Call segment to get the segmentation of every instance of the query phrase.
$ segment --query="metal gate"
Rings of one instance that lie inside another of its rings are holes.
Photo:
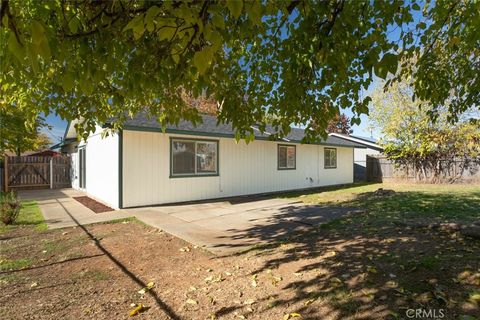
[[[12,189],[49,188],[60,188],[71,187],[71,164],[70,157],[66,156],[15,156],[11,157],[5,157],[4,170],[4,177],[5,191]]]

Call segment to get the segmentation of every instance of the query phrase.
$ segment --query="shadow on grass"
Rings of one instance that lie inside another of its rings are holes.
[[[315,206],[285,206],[277,213],[247,229],[230,229],[231,235],[223,238],[221,246],[229,247],[229,240],[245,239],[268,244],[255,246],[247,253],[261,259],[262,263],[251,274],[258,275],[286,270],[303,276],[293,277],[285,276],[283,290],[292,290],[293,296],[277,300],[275,305],[287,307],[295,306],[295,312],[301,313],[306,318],[321,318],[342,319],[352,317],[364,319],[395,319],[406,316],[406,309],[445,309],[446,319],[457,319],[459,315],[480,316],[480,310],[477,304],[469,302],[466,293],[480,287],[480,273],[471,283],[459,279],[466,270],[473,273],[480,269],[480,241],[462,238],[459,234],[425,229],[414,229],[398,226],[395,222],[399,220],[423,219],[445,222],[453,221],[467,223],[480,219],[480,192],[458,193],[429,193],[428,192],[399,192],[390,196],[375,196],[370,192],[356,195],[352,200],[341,202],[340,206],[325,205]],[[235,312],[236,308],[222,311],[222,315]]]

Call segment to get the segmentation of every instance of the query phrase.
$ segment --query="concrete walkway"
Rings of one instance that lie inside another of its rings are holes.
[[[55,229],[95,223],[104,222],[131,217],[134,215],[124,211],[114,211],[102,213],[96,213],[91,210],[76,200],[71,197],[85,196],[85,193],[72,189],[40,189],[38,190],[23,190],[18,192],[19,198],[23,200],[34,200],[38,203],[49,229]]]
[[[23,191],[19,194],[22,199],[33,199],[37,201],[49,227],[53,229],[108,221],[130,217],[134,217],[149,225],[162,230],[196,245],[201,246],[218,255],[230,254],[247,249],[255,245],[267,243],[285,236],[293,232],[305,231],[312,227],[332,220],[347,214],[360,212],[354,209],[335,207],[311,206],[291,200],[274,198],[269,199],[261,198],[252,198],[237,202],[225,201],[215,201],[207,203],[152,207],[121,210],[96,214],[72,198],[74,196],[84,195],[84,193],[70,189],[56,190]]]

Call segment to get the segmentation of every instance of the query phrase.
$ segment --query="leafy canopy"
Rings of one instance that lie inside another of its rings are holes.
[[[351,108],[353,115],[351,122],[359,124],[361,114],[367,114],[370,97],[361,93],[370,86],[375,76],[384,78],[397,72],[398,61],[405,55],[419,55],[418,67],[401,69],[415,77],[414,93],[422,99],[431,98],[434,105],[442,105],[453,92],[455,98],[450,106],[452,118],[467,105],[478,104],[478,78],[479,2],[467,1],[436,1],[436,5],[426,1],[423,7],[412,1],[297,1],[135,1],[131,0],[101,1],[82,0],[72,1],[2,0],[0,10],[0,82],[2,105],[35,114],[55,112],[65,119],[81,118],[83,122],[78,129],[83,136],[93,129],[95,124],[116,116],[115,129],[119,128],[127,117],[144,110],[163,124],[176,123],[183,118],[196,122],[200,119],[197,110],[186,103],[182,96],[186,91],[195,98],[204,94],[218,102],[219,121],[232,123],[237,132],[237,138],[253,139],[253,123],[264,129],[266,119],[271,119],[280,136],[288,133],[291,124],[306,125],[308,141],[324,135],[329,120],[344,109]],[[390,39],[395,30],[399,35],[398,39]],[[413,13],[423,18],[414,20]],[[440,77],[435,70],[441,70]]]
[[[30,123],[25,113],[18,109],[11,109],[7,111],[6,109],[0,109],[0,156],[3,156],[6,151],[10,151],[14,152],[18,155],[26,151],[39,150],[47,148],[52,142],[46,134],[39,132],[43,128],[48,128],[43,118],[37,117]]]
[[[449,170],[453,172],[453,167],[460,164],[459,176],[453,178],[460,178],[465,170],[480,164],[480,123],[472,122],[462,114],[456,123],[448,122],[449,112],[449,106],[438,108],[424,101],[413,100],[413,90],[408,79],[400,82],[396,82],[385,91],[379,86],[372,94],[372,104],[370,110],[370,116],[371,126],[379,131],[383,137],[381,143],[385,149],[384,153],[398,164],[408,167],[421,177],[427,179],[427,172],[431,172],[429,178],[437,180],[449,175]],[[430,115],[434,111],[437,120],[433,121]]]

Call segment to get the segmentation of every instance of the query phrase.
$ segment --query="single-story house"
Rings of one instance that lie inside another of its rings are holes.
[[[274,141],[267,139],[272,132],[261,132],[255,127],[255,140],[247,144],[244,140],[236,142],[231,125],[218,124],[215,116],[203,115],[203,123],[193,126],[189,121],[181,121],[177,126],[169,125],[163,133],[159,123],[141,114],[126,121],[121,132],[102,138],[102,125],[84,141],[78,141],[74,123],[68,123],[61,151],[72,155],[72,186],[115,208],[125,208],[266,193],[352,183],[353,175],[354,148],[363,148],[360,144],[333,136],[318,144],[300,144],[304,134],[304,129],[293,128],[289,135],[280,141]]]
[[[384,148],[378,144],[376,140],[372,138],[361,137],[353,135],[348,135],[336,133],[332,133],[328,136],[341,139],[347,141],[355,143],[363,147],[355,147],[354,152],[354,175],[355,181],[365,181],[366,179],[367,155],[372,156],[382,154],[384,150]]]

